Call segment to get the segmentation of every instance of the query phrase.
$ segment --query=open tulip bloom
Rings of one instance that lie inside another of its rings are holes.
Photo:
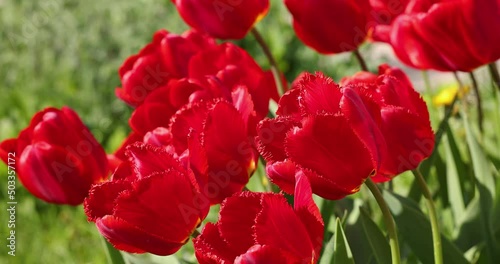
[[[491,32],[500,28],[500,2],[496,0],[402,1],[396,11],[393,1],[286,0],[282,3],[290,13],[294,32],[304,44],[325,55],[353,50],[365,69],[336,81],[321,71],[301,73],[282,95],[281,87],[289,85],[277,68],[263,69],[247,51],[233,43],[214,39],[242,39],[251,30],[275,68],[274,58],[254,27],[269,11],[269,1],[261,0],[172,0],[173,4],[187,24],[193,28],[181,34],[175,34],[163,29],[155,32],[150,43],[125,60],[117,71],[122,85],[114,90],[117,98],[133,108],[128,123],[130,134],[108,155],[74,110],[64,106],[60,109],[49,107],[35,114],[28,125],[17,137],[0,142],[0,156],[30,193],[47,203],[76,206],[82,204],[87,217],[111,246],[107,248],[116,260],[127,254],[184,255],[187,251],[201,264],[258,263],[354,263],[353,256],[374,255],[365,263],[394,264],[417,256],[422,263],[467,263],[463,251],[466,238],[460,237],[460,250],[441,234],[434,199],[418,167],[426,160],[444,162],[436,150],[444,132],[448,136],[447,155],[460,159],[461,153],[452,132],[446,130],[457,111],[458,94],[465,94],[461,82],[447,108],[441,124],[435,135],[426,103],[402,69],[382,64],[375,73],[368,70],[357,48],[367,39],[389,43],[401,61],[416,68],[446,71],[470,71],[489,63],[494,81],[500,83],[494,62],[500,58],[500,34]],[[466,211],[462,191],[452,191],[453,187],[476,188],[481,199],[468,197],[475,209],[493,205],[495,180],[486,181],[489,163],[480,163],[488,156],[481,154],[478,141],[472,136],[465,102],[462,112],[467,139],[477,179],[470,184],[451,178],[458,167],[447,173],[445,196],[460,199],[463,208],[452,207],[453,214]],[[419,204],[384,189],[385,183],[408,171],[412,171],[426,201],[429,219],[420,211]],[[476,249],[492,263],[500,263],[493,244],[499,236],[491,221],[494,217],[488,213],[478,215],[488,239]],[[357,241],[356,246],[370,246],[372,251],[351,250],[348,241],[362,233],[368,242]],[[387,236],[371,218],[383,219]],[[349,197],[362,203],[331,203]],[[373,203],[361,189],[365,185],[375,198]],[[333,215],[340,217],[334,232],[330,221]],[[404,253],[399,250],[401,241],[406,241]],[[406,224],[399,230],[395,222]],[[382,20],[384,11],[392,14]],[[13,166],[12,153],[17,156]],[[400,242],[398,230],[404,235]],[[408,225],[408,218],[416,223]]]

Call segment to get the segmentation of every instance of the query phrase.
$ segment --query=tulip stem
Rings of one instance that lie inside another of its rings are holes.
[[[399,264],[401,259],[400,254],[399,243],[396,229],[396,225],[394,219],[386,202],[385,201],[381,192],[374,182],[369,178],[364,182],[369,189],[375,198],[382,212],[384,220],[389,237],[389,242],[391,249],[392,264]]]
[[[282,80],[280,71],[276,61],[270,50],[269,46],[266,43],[259,31],[258,31],[255,27],[251,29],[251,32],[254,37],[261,47],[269,62],[271,67],[271,71],[274,77],[276,86],[278,89],[279,94],[282,95],[285,91]]]
[[[109,264],[125,264],[124,258],[123,257],[120,251],[113,247],[105,238],[101,236],[101,239],[105,248],[106,252],[106,256]]]
[[[488,67],[493,80],[495,83],[498,89],[500,90],[500,74],[498,70],[497,66],[495,62],[491,62]]]
[[[353,52],[353,53],[357,59],[359,63],[361,68],[363,71],[367,71],[367,72],[369,71],[367,66],[366,62],[361,54],[358,49],[355,49]]]
[[[478,122],[480,131],[483,132],[483,125],[484,115],[482,106],[482,102],[478,85],[477,80],[473,72],[472,71],[468,73],[471,79],[473,88],[476,95],[476,99],[478,115]]]
[[[418,168],[413,170],[412,171],[416,179],[416,180],[422,191],[423,195],[426,199],[426,203],[429,213],[430,220],[432,229],[432,235],[434,251],[434,256],[435,264],[443,264],[442,245],[438,219],[435,207],[433,200],[432,195],[427,185],[423,176]]]

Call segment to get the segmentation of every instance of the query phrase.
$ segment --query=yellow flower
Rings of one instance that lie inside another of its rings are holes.
[[[456,96],[459,91],[459,89],[458,84],[454,83],[455,84],[449,84],[440,89],[440,92],[436,95],[434,96],[432,101],[435,106],[445,106],[450,105],[453,101],[454,97]],[[461,98],[466,94],[467,94],[469,90],[469,86],[465,86],[463,90],[461,92],[460,90],[459,98]]]

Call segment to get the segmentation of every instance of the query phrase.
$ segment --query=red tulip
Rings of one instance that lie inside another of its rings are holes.
[[[217,98],[222,98],[235,103],[242,98],[233,98],[233,93],[244,85],[250,94],[252,103],[257,115],[251,115],[247,128],[250,134],[255,135],[255,124],[267,115],[270,98],[278,100],[278,94],[271,72],[263,71],[248,53],[235,45],[227,43],[209,48],[192,57],[189,66],[189,77],[178,80],[172,80],[168,84],[153,91],[133,113],[129,121],[133,132],[115,153],[115,158],[124,159],[124,150],[129,144],[142,140],[146,133],[158,127],[169,127],[171,116],[188,103],[194,104],[200,101],[210,101]]]
[[[363,43],[370,28],[370,13],[371,9],[369,0],[348,1],[342,0],[285,0],[286,5],[293,17],[293,26],[297,35],[305,44],[319,52],[326,54],[337,53],[354,50]]]
[[[341,85],[356,85],[366,87],[368,93],[375,92],[374,98],[379,98],[380,114],[381,118],[378,124],[380,130],[386,139],[387,157],[383,159],[377,174],[372,180],[379,182],[390,180],[395,176],[407,170],[415,169],[423,160],[430,156],[434,148],[435,141],[434,134],[431,127],[428,110],[426,105],[419,94],[414,90],[407,76],[399,69],[390,67],[386,65],[379,66],[379,75],[367,73],[360,74],[351,78],[347,78],[341,81]],[[366,77],[366,75],[372,75],[372,79]]]
[[[193,31],[188,31],[181,35],[177,35],[170,33],[165,30],[159,30],[154,34],[152,42],[145,46],[139,53],[128,58],[119,69],[119,73],[122,83],[122,87],[116,89],[116,95],[121,99],[132,106],[136,107],[140,105],[151,92],[168,84],[169,80],[182,78],[187,76],[188,64],[191,57],[198,52],[215,44],[214,40],[203,34]]]
[[[34,196],[50,203],[76,205],[81,204],[86,196],[92,184],[102,181],[107,177],[108,169],[108,164],[105,152],[74,111],[67,107],[60,109],[48,108],[37,113],[32,119],[29,126],[20,133],[17,139],[9,139],[0,143],[0,158],[8,164],[8,153],[16,153],[16,168],[20,181]]]
[[[193,164],[188,167],[169,153],[164,149],[141,143],[137,143],[128,147],[127,153],[128,161],[121,164],[113,175],[112,180],[92,187],[89,197],[85,199],[84,207],[89,220],[95,222],[100,233],[117,249],[133,253],[142,253],[147,252],[159,255],[169,255],[174,253],[188,241],[190,235],[206,216],[209,208],[209,201],[201,195],[197,180],[201,179],[196,174],[200,169],[192,170]]]
[[[299,172],[303,173],[309,178],[314,193],[328,199],[338,199],[358,191],[361,184],[377,169],[384,154],[383,150],[379,151],[377,145],[385,140],[376,125],[378,107],[369,96],[357,92],[358,87],[345,87],[341,88],[330,79],[319,73],[317,75],[303,74],[299,80],[295,81],[295,86],[281,98],[276,118],[263,120],[259,125],[257,143],[260,152],[267,161],[267,172],[272,181],[286,192],[293,193],[294,175]]]
[[[233,104],[223,100],[216,100],[212,103],[203,102],[190,105],[177,113],[172,120],[169,130],[172,134],[172,145],[179,156],[188,151],[190,157],[194,156],[203,163],[208,165],[208,181],[202,187],[204,193],[210,200],[212,204],[220,203],[225,198],[242,190],[255,170],[258,157],[251,138],[256,134],[249,134],[249,127],[253,126],[254,131],[256,126],[252,121],[255,115],[251,98],[246,88],[242,87],[232,92]],[[202,144],[196,145],[189,141],[191,135],[197,142]]]
[[[500,27],[500,0],[461,0],[439,1],[412,0],[408,2],[404,13],[398,16],[388,25],[381,25],[376,27],[373,33],[373,39],[391,44],[399,59],[410,66],[420,69],[432,69],[444,71],[470,71],[478,67],[495,61],[500,58],[500,35],[493,30]]]
[[[322,246],[324,226],[319,210],[312,199],[311,188],[305,176],[301,173],[297,173],[295,183],[294,209],[290,207],[283,195],[279,194],[242,192],[226,199],[222,204],[218,222],[214,224],[208,223],[204,228],[201,235],[193,240],[197,259],[201,264],[210,263],[317,263]]]
[[[200,31],[205,32],[213,37],[223,39],[240,39],[244,37],[252,27],[266,15],[269,8],[269,0],[179,0],[172,0],[180,14],[187,24]]]
[[[207,82],[206,76],[213,76],[216,78],[209,78],[208,81],[217,82],[213,84],[217,89],[212,88],[208,92],[210,98],[215,98],[222,97],[228,100],[231,100],[231,92],[239,86],[246,86],[252,98],[258,117],[261,119],[267,115],[269,103],[270,99],[278,100],[279,96],[277,90],[271,71],[264,71],[246,51],[231,43],[226,43],[200,52],[191,59],[189,67],[189,77],[203,83]],[[198,97],[203,98],[201,94]]]
[[[339,199],[347,195],[357,192],[361,184],[371,175],[376,182],[387,181],[404,171],[416,168],[420,162],[431,154],[434,144],[434,136],[430,125],[428,112],[425,104],[418,93],[414,91],[406,75],[398,69],[380,66],[380,76],[364,72],[343,80],[340,87],[330,79],[320,74],[315,75],[305,74],[294,82],[294,87],[281,98],[276,118],[261,121],[258,126],[257,144],[259,151],[267,161],[267,172],[271,180],[286,192],[292,193],[294,175],[300,171],[309,178],[314,193],[326,199]]]

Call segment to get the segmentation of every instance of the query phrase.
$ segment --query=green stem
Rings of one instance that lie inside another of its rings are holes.
[[[285,91],[282,80],[280,71],[276,61],[270,50],[269,46],[266,43],[262,36],[256,28],[254,27],[251,31],[252,34],[263,50],[264,53],[268,59],[269,62],[271,67],[271,71],[274,77],[276,86],[278,88],[278,92],[279,92],[281,96]]]
[[[366,62],[361,54],[358,49],[357,49],[353,51],[353,53],[357,59],[359,63],[361,68],[363,71],[367,71],[367,72],[369,71],[367,66]]]
[[[482,102],[478,85],[477,80],[473,72],[472,71],[468,73],[471,79],[473,88],[476,95],[476,99],[478,115],[478,122],[480,131],[483,132],[483,125],[484,115],[483,111]]]
[[[437,214],[433,200],[432,195],[426,183],[424,178],[418,168],[413,170],[412,170],[417,182],[421,189],[424,197],[426,198],[426,203],[429,213],[430,220],[432,229],[432,235],[434,251],[434,256],[435,264],[443,264],[442,245],[438,219]]]
[[[493,62],[489,64],[488,67],[493,80],[495,83],[498,89],[500,90],[500,74],[497,67],[495,62]]]
[[[401,259],[400,256],[400,252],[398,238],[396,229],[396,225],[393,217],[388,206],[383,197],[382,193],[372,180],[369,178],[364,182],[369,189],[375,198],[382,212],[384,220],[389,237],[389,242],[391,249],[392,264],[399,264]]]
[[[122,255],[119,250],[115,249],[105,238],[101,236],[101,237],[103,244],[104,248],[105,247],[107,259],[109,264],[125,264],[125,261]]]

